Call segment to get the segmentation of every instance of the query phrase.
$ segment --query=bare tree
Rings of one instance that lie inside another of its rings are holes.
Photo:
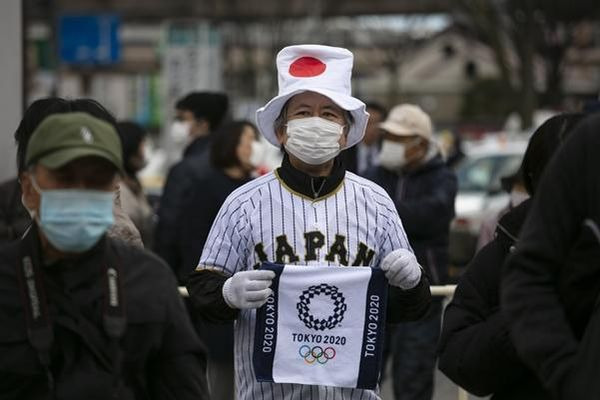
[[[571,31],[576,24],[587,18],[596,18],[600,9],[595,2],[578,0],[458,0],[455,16],[458,24],[466,27],[493,50],[500,73],[500,78],[513,94],[516,107],[521,117],[522,125],[525,129],[531,125],[533,113],[538,104],[538,99],[535,86],[535,60],[540,59],[545,65],[546,100],[556,105],[562,97],[562,71],[564,56],[570,44]]]

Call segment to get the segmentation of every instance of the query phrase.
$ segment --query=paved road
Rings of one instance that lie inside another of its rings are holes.
[[[437,371],[435,379],[436,379],[436,383],[433,400],[458,400],[458,387],[441,373],[442,372]],[[393,394],[391,386],[391,382],[388,378],[383,384],[382,391],[382,396],[383,400],[394,400]],[[471,395],[470,394],[469,399],[470,400],[484,399],[483,398]]]

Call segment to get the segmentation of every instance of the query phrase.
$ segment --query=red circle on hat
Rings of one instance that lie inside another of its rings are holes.
[[[314,77],[320,75],[325,71],[326,67],[324,63],[317,59],[312,57],[301,57],[296,60],[290,65],[289,70],[290,75],[297,77]]]

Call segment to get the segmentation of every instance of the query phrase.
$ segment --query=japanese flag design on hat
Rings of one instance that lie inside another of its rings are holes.
[[[364,103],[351,95],[351,76],[353,64],[353,55],[348,49],[319,45],[297,45],[284,48],[277,54],[277,62],[279,94],[257,111],[256,116],[257,126],[266,139],[275,146],[279,146],[274,127],[274,123],[286,102],[295,95],[303,92],[310,91],[326,96],[343,109],[350,112],[354,120],[348,132],[347,148],[359,143],[364,135],[369,115],[366,111]]]

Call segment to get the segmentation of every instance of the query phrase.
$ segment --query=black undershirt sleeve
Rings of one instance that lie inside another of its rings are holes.
[[[239,316],[239,309],[235,309],[228,306],[223,297],[222,290],[225,281],[230,277],[220,272],[215,270],[200,269],[193,272],[190,276],[186,285],[190,297],[190,301],[194,312],[198,312],[201,317],[207,321],[215,323],[233,321]]]
[[[393,286],[389,286],[386,318],[388,323],[397,323],[417,320],[425,315],[429,308],[432,299],[429,287],[429,281],[423,273],[421,279],[416,287],[406,290]]]

